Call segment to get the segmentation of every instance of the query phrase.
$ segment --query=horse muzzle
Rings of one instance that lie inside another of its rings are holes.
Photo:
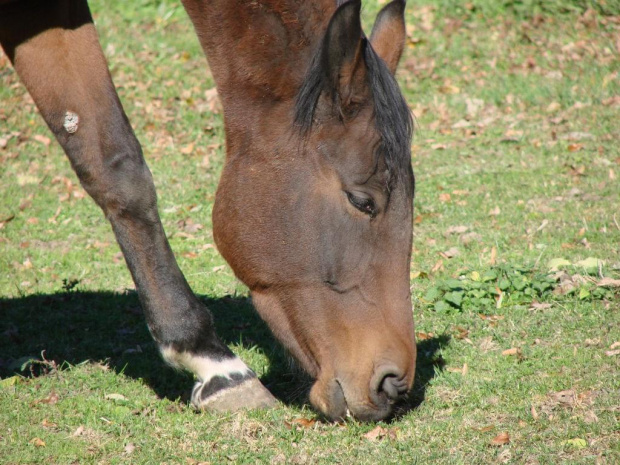
[[[310,400],[314,407],[331,420],[338,421],[351,417],[361,421],[379,421],[389,417],[396,402],[405,396],[411,387],[413,375],[405,373],[392,364],[386,364],[376,368],[370,378],[370,382],[360,383],[356,377],[346,376],[332,378],[325,381],[319,378],[311,390],[310,395]]]

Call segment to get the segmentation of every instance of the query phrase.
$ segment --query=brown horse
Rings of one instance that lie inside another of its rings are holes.
[[[255,307],[276,336],[316,380],[310,392],[310,402],[328,418],[341,419],[349,413],[362,420],[378,420],[388,416],[395,401],[410,389],[414,378],[416,351],[409,284],[414,180],[410,160],[411,117],[393,75],[405,43],[404,0],[394,0],[380,11],[369,39],[361,29],[359,0],[182,0],[206,54],[223,103],[226,132],[227,157],[212,215],[217,246],[236,274],[249,287]],[[175,260],[158,215],[154,185],[140,147],[113,86],[86,0],[0,0],[0,43],[70,161],[82,184],[110,221],[136,285],[150,330],[166,361],[194,372],[198,379],[191,396],[194,406],[217,411],[272,406],[275,401],[249,368],[216,336],[211,314],[193,294]]]

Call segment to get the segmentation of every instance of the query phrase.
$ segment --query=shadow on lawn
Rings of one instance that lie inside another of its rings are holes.
[[[193,381],[189,374],[178,372],[164,364],[146,327],[136,293],[88,292],[71,291],[45,295],[33,295],[10,299],[0,298],[0,377],[4,378],[18,372],[24,361],[32,358],[41,360],[42,350],[46,359],[61,365],[65,362],[74,365],[87,361],[106,361],[113,370],[135,379],[141,379],[162,398],[187,400]],[[294,367],[286,353],[275,340],[267,327],[254,310],[249,298],[228,296],[216,299],[202,296],[202,301],[213,311],[219,336],[228,344],[235,344],[264,353],[270,363],[268,372],[259,374],[261,380],[276,397],[290,405],[302,405],[306,403],[310,380]],[[435,367],[442,362],[435,356],[440,347],[448,343],[446,335],[419,342],[415,387],[407,402],[396,410],[398,416],[423,402],[427,383],[434,377]],[[28,374],[33,377],[45,370],[45,365],[35,364]]]

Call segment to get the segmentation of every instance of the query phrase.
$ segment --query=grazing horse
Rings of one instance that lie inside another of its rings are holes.
[[[183,0],[212,70],[223,106],[227,155],[213,210],[214,237],[219,250],[251,294],[254,305],[274,334],[314,379],[309,401],[328,418],[340,419],[350,414],[363,421],[387,418],[395,401],[411,388],[414,377],[416,353],[409,281],[414,183],[410,159],[411,115],[393,76],[405,44],[404,0],[394,0],[380,11],[369,39],[362,30],[360,19],[361,0]],[[0,42],[47,124],[66,153],[82,185],[109,220],[132,275],[151,334],[167,362],[195,373],[197,380],[190,399],[196,408],[217,411],[274,406],[275,400],[246,365],[216,335],[211,314],[191,290],[177,264],[158,215],[154,185],[139,144],[116,94],[86,0],[0,0]]]

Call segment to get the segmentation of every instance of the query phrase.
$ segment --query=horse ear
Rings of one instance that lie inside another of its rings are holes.
[[[392,73],[394,74],[404,48],[406,39],[406,32],[404,16],[405,6],[405,0],[393,0],[382,9],[378,15],[372,31],[370,41],[373,48],[386,64]]]
[[[355,86],[365,69],[363,57],[362,30],[360,16],[361,0],[352,0],[343,4],[336,10],[329,23],[323,44],[322,57],[322,65],[327,77],[327,82],[334,94],[340,98],[341,102],[345,104],[355,92]]]

